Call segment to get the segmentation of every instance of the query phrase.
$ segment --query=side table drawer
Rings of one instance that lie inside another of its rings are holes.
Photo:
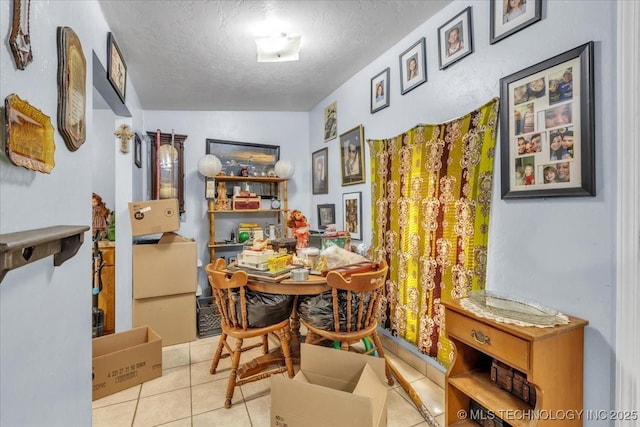
[[[525,372],[529,372],[529,342],[500,330],[496,329],[491,326],[460,314],[450,310],[446,310],[446,330],[448,335],[457,339],[483,352],[501,360],[513,367],[515,367]]]

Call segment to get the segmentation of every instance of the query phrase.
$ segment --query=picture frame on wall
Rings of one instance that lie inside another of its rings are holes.
[[[400,72],[401,94],[403,95],[414,89],[427,81],[426,56],[426,42],[424,37],[423,37],[406,50],[399,56],[400,68]]]
[[[230,176],[271,177],[275,177],[275,165],[280,159],[280,146],[276,145],[258,144],[243,142],[206,138],[206,154],[212,154],[219,158],[222,165],[222,171],[225,175]],[[252,182],[248,191],[253,192],[262,198],[270,199],[278,196],[278,189],[276,184],[272,182]],[[233,195],[231,185],[227,189],[229,198]]]
[[[312,190],[313,194],[328,194],[328,148],[325,148],[312,153]]]
[[[502,199],[521,198],[571,196],[595,196],[594,91],[594,42],[592,41],[501,79],[500,83],[501,105],[500,118]]]
[[[134,146],[134,162],[137,167],[138,168],[142,168],[142,142],[140,137],[138,133],[135,133]]]
[[[328,226],[336,223],[335,216],[335,204],[317,204],[318,224],[318,230],[326,230]]]
[[[370,110],[371,114],[389,106],[390,96],[389,83],[390,69],[388,66],[387,68],[371,79],[371,96],[370,103],[371,107]]]
[[[494,44],[503,39],[541,20],[542,14],[542,0],[490,0],[490,44]]]
[[[446,68],[465,57],[470,55],[473,51],[472,13],[472,8],[469,6],[438,28],[439,61],[441,70]]]
[[[337,137],[337,102],[333,102],[333,103],[326,107],[324,111],[324,141],[327,142]]]
[[[353,185],[365,182],[364,144],[364,131],[362,125],[358,125],[352,129],[340,135],[340,152],[342,176],[342,186]]]
[[[362,240],[362,192],[343,193],[343,229],[350,233],[351,239],[356,240]]]
[[[107,63],[107,78],[115,90],[116,93],[123,103],[125,103],[126,97],[127,67],[123,57],[114,37],[110,31],[108,34],[107,47],[107,56],[108,54]]]

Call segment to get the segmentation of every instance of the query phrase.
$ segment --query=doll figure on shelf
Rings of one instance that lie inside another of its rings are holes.
[[[305,248],[309,246],[308,240],[309,236],[309,232],[310,228],[306,218],[301,211],[297,210],[292,210],[289,215],[287,222],[287,227],[291,228],[293,237],[297,239],[297,248]]]
[[[109,222],[111,211],[107,208],[105,203],[99,195],[95,193],[92,193],[92,233],[94,236],[99,232],[98,240],[102,239],[106,233]]]

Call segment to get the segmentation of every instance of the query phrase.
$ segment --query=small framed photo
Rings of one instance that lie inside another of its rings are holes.
[[[134,161],[135,165],[139,168],[142,168],[142,145],[140,136],[136,133],[135,132],[134,147]]]
[[[364,133],[362,124],[340,135],[340,144],[342,179],[342,186],[357,184],[365,182],[364,145]]]
[[[388,66],[387,68],[371,79],[371,98],[370,103],[371,107],[370,112],[372,114],[384,108],[389,106],[390,97],[389,88],[389,83],[390,69]]]
[[[490,44],[493,44],[523,29],[536,22],[541,20],[542,0],[490,0]]]
[[[117,94],[123,103],[125,102],[126,96],[127,68],[119,48],[112,33],[108,33],[107,50],[108,57],[107,78],[115,90]]]
[[[337,137],[337,102],[334,102],[324,109],[324,141],[327,142]]]
[[[461,12],[438,29],[438,39],[439,53],[440,69],[444,69],[473,52],[473,39],[472,28],[471,7],[467,7]]]
[[[362,192],[343,193],[343,218],[344,230],[349,232],[353,240],[362,240]]]
[[[501,109],[500,114],[502,199],[565,196],[595,196],[594,129],[594,81],[593,70],[594,42],[590,42],[506,77],[500,79]]]
[[[426,45],[425,38],[423,37],[399,56],[400,68],[401,94],[403,95],[414,89],[418,86],[427,81],[426,58]]]
[[[324,230],[330,225],[335,224],[335,204],[321,204],[317,206],[318,222],[318,230]]]
[[[328,148],[325,148],[312,153],[312,188],[313,194],[328,194]]]

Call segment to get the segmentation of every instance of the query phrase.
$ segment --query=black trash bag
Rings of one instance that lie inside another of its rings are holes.
[[[333,315],[332,295],[332,291],[325,291],[324,293],[312,296],[299,296],[298,312],[299,317],[309,324],[319,329],[331,331],[335,331],[335,327]],[[347,331],[346,322],[347,302],[346,297],[347,291],[338,291],[339,318],[340,328],[341,331]],[[357,311],[360,298],[360,294],[352,291],[351,310],[352,315],[351,324],[351,330],[360,329],[357,325]],[[371,294],[365,294],[365,305],[364,310],[367,310]]]
[[[252,328],[266,327],[281,322],[290,317],[293,308],[294,296],[278,294],[271,294],[253,291],[246,289],[245,295],[247,302],[247,314],[248,326]],[[238,293],[234,293],[234,297],[238,324],[241,324],[241,311],[239,302],[240,298]]]

